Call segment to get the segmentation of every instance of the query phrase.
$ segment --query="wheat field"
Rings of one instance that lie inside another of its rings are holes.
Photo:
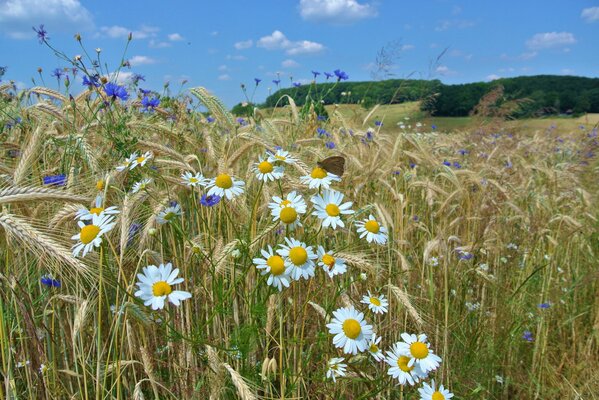
[[[592,399],[597,397],[599,308],[597,276],[597,127],[585,126],[564,130],[552,125],[522,133],[516,125],[486,120],[468,131],[446,133],[411,119],[401,130],[373,125],[369,117],[352,117],[332,107],[326,120],[291,103],[275,114],[260,109],[238,120],[208,91],[199,87],[150,109],[132,95],[126,102],[109,93],[104,82],[72,96],[39,86],[17,94],[9,83],[0,86],[0,112],[5,125],[1,135],[0,174],[0,399],[418,399],[424,383],[432,388],[428,398],[483,399]],[[345,158],[345,170],[339,181],[316,163],[332,155]],[[419,350],[409,340],[429,346]]]

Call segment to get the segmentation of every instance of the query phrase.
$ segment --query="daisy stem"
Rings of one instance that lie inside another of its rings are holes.
[[[100,246],[99,263],[98,295],[98,302],[97,325],[97,340],[96,347],[97,345],[96,376],[96,400],[100,400],[101,396],[100,379],[100,371],[102,348],[101,334],[102,318],[102,299],[103,277],[103,246]]]

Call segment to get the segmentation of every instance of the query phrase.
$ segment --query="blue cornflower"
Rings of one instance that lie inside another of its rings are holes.
[[[547,309],[551,307],[551,303],[547,302],[543,303],[542,303],[538,305],[538,308],[543,309]]]
[[[334,149],[335,147],[335,143],[331,141],[327,142],[326,141],[325,146],[329,149]]]
[[[282,146],[280,146],[276,145],[275,147],[274,145],[274,149],[277,150],[275,151],[282,150]]]
[[[579,128],[579,129],[584,130],[585,129],[584,125],[580,125]]]
[[[469,260],[473,258],[474,256],[473,254],[465,251],[458,250],[458,256],[460,260]]]
[[[76,77],[78,73],[79,70],[76,68],[74,66],[71,70],[71,71],[73,75],[73,77]]]
[[[43,184],[45,185],[62,186],[66,185],[66,175],[64,174],[59,174],[57,175],[51,175],[43,177]]]
[[[464,149],[459,149],[458,152],[460,155],[464,156],[469,153],[468,150]]]
[[[330,137],[330,135],[324,128],[318,127],[316,130],[319,137],[324,137],[322,136]]]
[[[221,197],[217,195],[212,195],[208,196],[204,194],[201,198],[200,201],[201,205],[208,207],[211,207],[219,203],[221,199]]]
[[[419,217],[416,215],[415,214],[412,218],[412,219],[414,222],[418,222],[419,221]]]
[[[239,117],[236,119],[237,123],[238,123],[242,126],[244,126],[248,124],[245,120],[244,118]]]
[[[262,80],[258,78],[254,78],[254,80],[256,84],[257,87]]]
[[[379,127],[383,126],[383,122],[378,120],[377,119],[374,123],[376,127],[377,126]]]
[[[90,76],[84,75],[86,76],[83,76],[82,84],[87,87],[90,88],[93,86],[95,87],[99,87],[100,86],[99,79],[98,75]]]
[[[284,228],[283,227],[279,227],[275,232],[276,235],[280,235],[284,232]]]
[[[272,80],[272,82],[278,86],[280,84],[281,80],[279,79],[275,80]]]
[[[345,80],[349,79],[349,77],[346,72],[339,70],[341,69],[338,69],[334,71],[334,73],[337,77],[337,79],[338,81]]]
[[[118,98],[124,101],[128,99],[129,95],[124,87],[116,84],[112,82],[108,82],[104,87],[104,90],[107,96],[112,97],[113,100],[117,100],[115,99]]]
[[[315,80],[321,73],[313,70],[311,71],[314,77]]]
[[[532,332],[525,330],[522,337],[523,339],[529,342],[533,342],[534,340]]]
[[[446,160],[444,160],[443,163],[443,165],[450,167],[451,166],[451,162]]]
[[[327,117],[323,115],[317,115],[317,120],[322,121],[326,121],[327,119]]]
[[[6,73],[7,67],[5,66],[0,66],[0,78]]]
[[[48,40],[50,38],[47,36],[47,32],[44,28],[44,25],[42,24],[38,26],[40,27],[38,28],[32,27],[32,28],[36,33],[39,40],[40,45],[41,44]]]
[[[134,222],[130,225],[128,233],[128,237],[126,246],[130,246],[136,234],[141,230],[142,226],[139,222]]]
[[[335,75],[332,73],[324,72],[326,78],[328,81],[328,79],[333,77]]]
[[[206,118],[208,123],[211,123],[215,121],[215,118],[213,117],[209,116]]]
[[[512,168],[513,164],[509,161],[506,161],[505,164],[505,168]]]
[[[458,169],[461,169],[462,167],[460,163],[456,161],[453,164],[454,167]]]
[[[157,107],[160,103],[160,100],[157,98],[148,98],[146,95],[142,100],[142,105],[146,111],[152,110]]]
[[[401,175],[401,171],[400,170],[396,170],[391,174],[396,175]]]
[[[436,130],[437,128],[438,127],[434,124],[431,125],[432,130]]]
[[[60,68],[55,68],[51,76],[56,77],[59,82],[60,80],[64,74],[64,70]]]
[[[293,86],[296,87],[300,87],[301,85],[301,83],[299,82],[293,82]]]
[[[139,87],[139,91],[143,94],[142,95],[146,96],[152,92],[152,90],[148,90],[140,88]]]
[[[136,73],[132,75],[131,80],[134,85],[137,85],[139,81],[144,81],[145,83],[145,76],[144,76],[140,74]]]
[[[411,162],[409,165],[411,169],[412,168],[413,169],[417,166],[416,163]]]
[[[61,283],[60,280],[54,279],[51,275],[47,274],[49,275],[44,275],[40,278],[40,282],[44,285],[51,287],[57,287],[57,288],[61,287]]]
[[[20,156],[21,155],[21,151],[17,149],[9,149],[8,152],[8,156],[11,158],[16,158]]]
[[[366,140],[368,141],[372,141],[374,136],[373,132],[372,130],[368,130],[366,133]]]

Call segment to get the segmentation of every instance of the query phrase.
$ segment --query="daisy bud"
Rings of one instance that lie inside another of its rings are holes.
[[[195,245],[192,248],[192,252],[195,254],[200,254],[201,252],[201,248],[199,246]]]
[[[101,48],[96,48],[95,50],[98,54],[103,50]]]
[[[74,59],[76,62],[80,62],[82,58],[82,56],[80,55],[76,55],[74,58]]]
[[[128,36],[128,41],[131,41],[132,39],[132,32],[130,32]]]
[[[78,32],[77,34],[74,35],[76,36],[74,36],[77,41],[80,42],[81,40],[81,36]]]
[[[361,273],[360,275],[360,279],[364,281],[368,280],[367,279],[367,274],[365,273]]]
[[[155,236],[157,232],[157,229],[153,228],[151,228],[150,230],[149,228],[148,234],[151,236]]]
[[[240,257],[241,256],[241,252],[237,249],[236,249],[231,252],[231,256],[236,259]]]

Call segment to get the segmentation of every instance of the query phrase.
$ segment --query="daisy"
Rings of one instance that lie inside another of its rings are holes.
[[[328,189],[333,181],[342,181],[338,176],[328,172],[324,169],[319,167],[315,167],[312,171],[310,175],[300,177],[301,183],[306,184],[312,189],[319,189],[321,188]]]
[[[289,152],[285,151],[281,149],[279,149],[273,154],[271,153],[268,157],[267,161],[271,163],[276,162],[282,162],[288,164],[292,164],[296,162],[297,161],[294,157],[290,156]]]
[[[418,390],[421,396],[420,399],[423,400],[443,400],[450,399],[455,395],[443,387],[441,384],[437,390],[436,389],[434,380],[432,380],[432,384],[430,385],[425,382],[423,383],[423,387]]]
[[[127,158],[125,160],[124,164],[122,164],[116,167],[116,170],[120,172],[129,168],[132,164],[138,157],[138,156],[136,152],[134,152]]]
[[[374,332],[370,340],[368,348],[369,353],[371,354],[376,361],[381,361],[385,359],[385,357],[382,352],[378,346],[381,340],[381,339],[380,335],[378,338]]]
[[[361,301],[364,304],[368,304],[368,308],[373,312],[377,314],[383,314],[387,312],[388,302],[384,295],[374,296],[368,290],[368,295],[364,295]]]
[[[146,306],[151,306],[153,310],[164,309],[166,299],[176,306],[179,306],[181,301],[192,297],[191,293],[184,291],[173,291],[172,286],[183,282],[184,278],[177,278],[180,269],[173,269],[171,262],[165,265],[161,263],[159,267],[152,265],[143,268],[143,274],[137,274],[139,281],[137,284],[139,290],[135,292],[135,296],[141,298]]]
[[[320,195],[316,195],[311,198],[311,202],[314,203],[315,210],[312,214],[322,220],[322,226],[326,228],[331,227],[334,229],[345,226],[341,218],[341,214],[352,214],[355,212],[349,208],[354,204],[351,202],[342,203],[344,195],[342,193],[332,190],[326,190]]]
[[[171,205],[163,210],[157,215],[156,220],[161,225],[168,223],[176,217],[181,216],[182,214],[181,208],[179,204],[175,202],[172,202]]]
[[[117,207],[113,206],[105,208],[103,206],[103,199],[102,195],[98,195],[95,200],[95,206],[90,209],[85,208],[79,209],[75,215],[76,219],[83,220],[91,220],[93,215],[102,215],[100,214],[109,215],[114,215],[119,213]]]
[[[279,179],[283,176],[284,170],[284,166],[274,166],[271,161],[266,160],[265,161],[263,157],[259,157],[259,162],[254,164],[253,170],[256,174],[256,176],[260,181],[264,182],[273,181]]]
[[[357,232],[360,233],[360,238],[366,237],[366,239],[369,243],[374,242],[381,245],[385,244],[388,238],[387,231],[385,227],[380,225],[375,219],[373,215],[370,215],[368,219],[356,222]]]
[[[129,169],[132,170],[137,166],[145,166],[145,165],[148,161],[150,159],[154,156],[153,155],[152,153],[148,151],[142,155],[131,160],[130,162]]]
[[[282,291],[283,287],[289,287],[290,283],[289,268],[285,266],[285,260],[280,256],[275,254],[271,246],[269,245],[267,250],[262,249],[261,253],[264,258],[254,258],[253,261],[257,268],[261,270],[262,275],[270,274],[267,281],[267,284],[278,288],[279,291]]]
[[[399,381],[399,384],[404,385],[408,383],[413,386],[421,380],[426,378],[427,374],[423,373],[418,365],[408,365],[410,361],[409,357],[402,354],[398,341],[392,346],[391,351],[387,351],[387,356],[384,361],[391,366],[388,371],[388,374]]]
[[[425,374],[438,368],[441,361],[441,358],[433,353],[427,340],[427,336],[424,334],[417,335],[413,334],[403,333],[401,335],[403,342],[396,343],[401,354],[410,358],[407,367],[418,366]]]
[[[333,256],[331,251],[327,252],[323,247],[319,245],[317,250],[318,258],[318,265],[322,267],[325,272],[331,277],[345,273],[347,269],[344,259],[338,258]]]
[[[303,214],[306,212],[307,205],[303,198],[294,191],[288,194],[285,199],[283,199],[277,196],[272,196],[272,202],[269,203],[268,206],[271,210],[271,216],[276,217],[280,215],[280,210],[285,207],[290,206],[294,208],[298,213]]]
[[[244,182],[236,179],[225,173],[221,173],[215,178],[209,181],[207,185],[210,188],[207,194],[208,196],[213,195],[217,195],[221,197],[225,197],[230,200],[237,196],[242,194],[244,190],[243,191]]]
[[[330,333],[336,335],[333,339],[333,344],[338,348],[343,348],[343,351],[348,354],[356,354],[368,349],[368,343],[373,334],[372,326],[366,324],[363,313],[359,312],[352,307],[348,308],[340,308],[333,312],[334,318],[331,323],[327,324]]]
[[[333,358],[329,360],[328,365],[329,367],[326,373],[326,377],[332,379],[336,383],[336,377],[341,376],[345,376],[346,372],[347,364],[343,363],[344,358]]]
[[[181,175],[181,179],[182,179],[184,184],[191,187],[204,186],[207,184],[208,180],[204,178],[202,174],[201,173],[197,173],[193,174],[192,172],[186,171],[185,173]]]
[[[290,269],[290,275],[295,280],[299,280],[300,278],[309,279],[309,277],[314,277],[315,265],[313,260],[317,258],[317,256],[313,251],[311,246],[308,246],[304,243],[292,238],[285,238],[287,245],[283,244],[280,244],[281,249],[277,250],[277,253],[281,256],[285,258],[285,266]]]
[[[99,247],[102,242],[102,235],[113,229],[116,224],[113,219],[113,216],[100,213],[99,215],[96,214],[92,214],[91,222],[87,224],[80,220],[78,223],[80,230],[79,234],[73,235],[71,239],[79,241],[72,248],[73,256],[76,257],[83,251],[82,258],[95,247]]]
[[[148,185],[152,183],[152,179],[150,178],[145,178],[140,181],[133,184],[131,192],[134,194],[137,193],[141,190],[145,190]]]

